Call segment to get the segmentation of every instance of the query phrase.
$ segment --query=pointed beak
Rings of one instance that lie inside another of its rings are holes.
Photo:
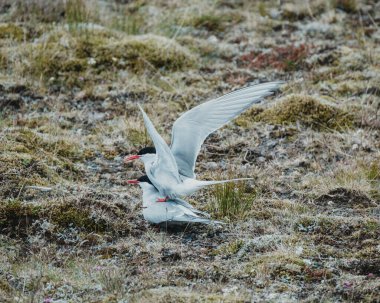
[[[127,183],[130,184],[139,184],[139,181],[136,179],[132,179],[134,180],[128,180]]]
[[[126,163],[140,158],[142,156],[138,155],[130,155],[132,156],[128,156],[124,158],[124,163]]]

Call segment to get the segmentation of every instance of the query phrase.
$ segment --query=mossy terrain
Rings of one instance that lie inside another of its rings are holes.
[[[21,41],[24,37],[24,32],[23,28],[14,24],[0,24],[0,39],[13,39],[19,41]]]
[[[297,1],[200,0],[192,1],[0,0],[0,302],[320,302],[380,302],[380,249],[380,94],[379,3],[361,0]],[[140,188],[126,184],[126,180],[139,178],[144,172],[141,162],[123,163],[124,157],[152,144],[136,104],[142,105],[164,139],[169,143],[172,124],[181,113],[203,102],[248,85],[277,80],[285,81],[279,91],[253,106],[232,122],[211,135],[202,146],[196,166],[198,180],[216,180],[241,177],[253,179],[208,189],[186,198],[195,207],[226,223],[222,226],[188,226],[182,229],[157,228],[143,221]]]
[[[259,112],[255,109],[251,110],[251,112],[236,120],[239,125],[244,124],[248,119],[256,122],[262,122],[274,124],[294,124],[298,123],[304,126],[319,130],[340,130],[352,127],[354,121],[354,117],[346,111],[331,105],[325,104],[310,96],[298,95],[291,95],[279,101],[279,103],[268,109]]]
[[[117,75],[111,75],[119,70],[131,70],[135,72],[163,70],[177,70],[194,65],[196,57],[185,48],[179,45],[174,41],[164,37],[153,35],[123,37],[109,30],[99,29],[90,28],[71,30],[58,30],[45,34],[41,41],[27,44],[20,50],[11,47],[3,49],[2,56],[5,67],[9,72],[18,72],[22,74],[28,74],[34,79],[42,79],[45,85],[58,84],[73,87],[82,87],[96,84],[111,76],[112,81]],[[15,57],[23,57],[26,62],[19,62]]]
[[[64,179],[77,179],[80,175],[80,169],[75,166],[75,161],[83,160],[84,158],[78,146],[74,143],[70,143],[63,139],[50,141],[44,140],[41,136],[30,130],[26,129],[5,129],[1,132],[3,141],[0,150],[0,160],[2,164],[0,168],[0,179],[2,186],[0,197],[5,198],[16,198],[23,194],[26,186],[49,186],[54,185],[60,182]]]
[[[237,12],[233,12],[221,13],[216,14],[212,12],[208,13],[205,13],[198,16],[196,15],[184,21],[184,25],[192,26],[198,29],[203,29],[212,32],[219,32],[227,30],[231,25],[237,24],[243,21],[245,17],[241,14]]]

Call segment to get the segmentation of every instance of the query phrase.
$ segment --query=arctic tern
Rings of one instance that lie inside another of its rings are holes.
[[[169,147],[162,137],[158,133],[153,124],[140,105],[138,105],[142,113],[146,128],[155,146],[141,149],[138,154],[127,157],[123,160],[126,162],[141,158],[144,164],[146,172],[151,182],[157,189],[163,198],[158,198],[157,201],[161,202],[181,196],[187,196],[206,186],[234,181],[247,180],[252,178],[247,178],[217,181],[203,181],[197,180],[194,172],[196,160],[202,145],[207,136],[227,123],[249,108],[253,104],[258,103],[265,97],[274,93],[283,82],[275,81],[246,87],[209,101],[199,105],[181,115],[175,122],[173,126],[172,133],[171,147]]]
[[[169,200],[165,203],[158,203],[156,201],[160,194],[146,175],[134,180],[129,180],[128,183],[133,184],[138,184],[143,191],[143,216],[148,222],[156,224],[169,223],[174,225],[192,223],[215,224],[226,224],[222,222],[210,220],[208,214],[198,210],[184,200],[177,198]]]

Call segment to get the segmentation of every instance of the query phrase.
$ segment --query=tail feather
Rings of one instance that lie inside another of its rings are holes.
[[[222,184],[230,182],[236,182],[248,180],[252,180],[255,178],[239,178],[235,179],[224,180],[214,181],[200,181],[202,187],[211,185]]]
[[[217,224],[223,225],[227,223],[225,223],[220,221],[213,220],[207,219],[209,218],[204,218],[196,216],[189,215],[185,215],[179,220],[183,220],[184,222],[193,223],[199,223],[206,224],[210,225]]]
[[[218,225],[216,224],[222,225],[226,225],[226,223],[221,221],[214,220],[210,220],[205,218],[194,218],[190,220],[187,222],[197,223],[201,223],[209,225]]]

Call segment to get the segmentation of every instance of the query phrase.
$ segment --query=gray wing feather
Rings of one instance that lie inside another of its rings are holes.
[[[202,144],[208,135],[221,127],[250,107],[252,104],[259,103],[261,99],[272,94],[283,82],[278,81],[260,84],[244,88],[230,93],[197,106],[185,113],[177,119],[173,126],[172,135],[171,151],[177,163],[179,173],[190,178],[195,178],[194,171],[196,160]]]

